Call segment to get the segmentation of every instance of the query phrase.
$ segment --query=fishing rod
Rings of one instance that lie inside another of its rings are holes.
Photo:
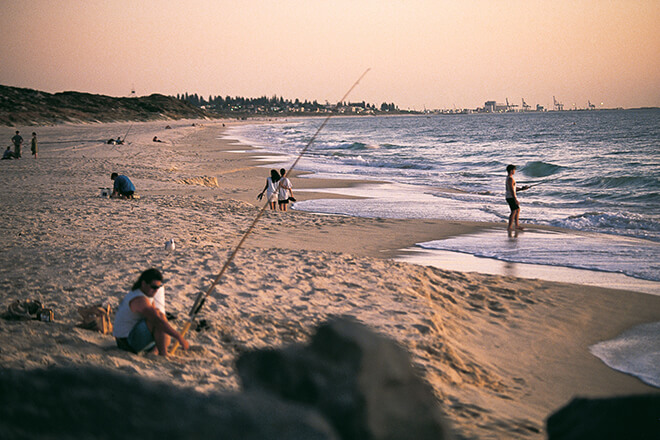
[[[107,142],[107,139],[99,139],[97,140],[91,139],[87,140],[77,140],[55,141],[39,141],[39,145],[57,144],[84,143],[93,143],[100,142],[104,143]]]
[[[131,122],[131,124],[130,124],[128,129],[123,139],[122,138],[122,142],[126,143],[126,139],[134,123],[135,122]]]
[[[181,332],[182,338],[189,331],[195,318],[203,306],[206,299],[213,291],[220,281],[222,277],[247,238],[252,232],[269,205],[267,200],[244,234],[239,242],[230,254],[220,271],[208,289],[204,292],[199,293],[189,313],[188,319]],[[332,115],[331,112],[324,120],[315,133],[306,145],[301,151],[287,172],[282,177],[286,177],[295,167],[301,158],[307,151],[313,143],[320,132],[325,126]],[[368,67],[364,72],[355,82],[338,102],[344,102],[348,96],[370,70]],[[178,341],[175,341],[170,353],[174,355],[179,347]]]
[[[527,189],[540,185],[555,181],[559,179],[558,176],[557,178],[547,179],[543,181],[539,182],[529,185],[523,185],[527,187]]]

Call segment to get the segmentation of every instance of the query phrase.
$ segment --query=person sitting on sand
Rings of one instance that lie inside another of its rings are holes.
[[[11,151],[11,147],[7,147],[7,148],[3,154],[2,160],[10,160],[14,158],[13,152]]]
[[[293,198],[292,187],[291,181],[286,177],[286,171],[284,168],[280,170],[281,179],[278,182],[278,202],[280,210],[287,211],[288,204],[290,198]]]
[[[118,175],[118,173],[113,172],[110,179],[114,181],[113,190],[111,197],[116,198],[133,198],[135,187],[128,177],[123,175]]]
[[[131,290],[122,300],[117,310],[114,324],[113,335],[116,339],[117,346],[121,349],[135,353],[147,352],[156,346],[158,356],[167,356],[171,337],[175,338],[185,350],[189,348],[189,344],[178,331],[169,324],[165,311],[165,302],[163,282],[163,276],[159,270],[152,268],[144,271],[133,285]]]
[[[529,186],[516,187],[516,183],[513,177],[517,167],[511,164],[506,167],[507,173],[505,193],[506,200],[511,210],[508,223],[508,230],[511,231],[515,229],[521,230],[525,229],[519,225],[520,206],[517,197],[517,191],[523,191],[529,188]]]
[[[153,142],[164,142],[161,140],[157,138],[159,137],[155,136],[154,135]]]
[[[278,197],[277,184],[281,177],[277,170],[271,169],[271,174],[266,180],[266,184],[263,190],[257,197],[260,201],[266,191],[266,193],[268,202],[271,210],[275,210],[277,206]]]

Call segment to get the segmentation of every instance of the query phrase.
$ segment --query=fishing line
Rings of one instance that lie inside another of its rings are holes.
[[[247,238],[252,232],[269,205],[269,201],[266,201],[236,246],[232,251],[216,277],[206,292],[200,292],[196,298],[194,303],[189,313],[188,320],[185,324],[181,332],[182,338],[188,332],[196,316],[202,308],[205,301],[219,283],[222,277]],[[333,114],[331,112],[324,120],[312,137],[299,154],[296,159],[282,178],[288,176],[298,163],[301,158],[307,151],[313,143],[320,132],[325,126]],[[365,75],[370,71],[369,67],[355,82],[338,102],[338,104],[345,101],[348,96],[359,83]],[[179,346],[178,341],[175,341],[170,354],[175,354]]]

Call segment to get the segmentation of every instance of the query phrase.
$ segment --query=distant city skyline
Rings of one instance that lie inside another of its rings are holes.
[[[0,84],[52,92],[75,91],[118,96],[161,94],[174,96],[183,92],[211,95],[256,97],[277,95],[290,99],[336,102],[367,67],[372,69],[348,99],[373,103],[394,102],[403,110],[482,108],[486,101],[506,102],[553,108],[553,96],[567,108],[587,108],[589,101],[598,108],[660,106],[660,1],[654,0],[625,1],[559,0],[552,2],[513,0],[492,1],[394,0],[333,1],[271,0],[235,2],[222,0],[160,1],[76,1],[21,0],[0,3],[0,25],[4,31],[0,55]]]

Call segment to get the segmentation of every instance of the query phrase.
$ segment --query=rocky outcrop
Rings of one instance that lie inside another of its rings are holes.
[[[3,439],[28,439],[77,438],[93,439],[146,438],[180,439],[184,438],[260,440],[275,439],[335,440],[342,439],[428,439],[439,440],[451,437],[430,388],[421,381],[412,368],[407,353],[393,342],[352,321],[336,320],[319,328],[310,345],[289,347],[281,350],[263,350],[244,354],[239,361],[239,371],[246,390],[239,394],[204,394],[158,382],[98,369],[56,369],[25,371],[0,370],[0,431]]]
[[[244,354],[236,364],[245,390],[266,391],[288,402],[293,402],[314,408],[330,421],[343,440],[392,439],[431,439],[436,440],[450,438],[449,431],[431,390],[419,377],[411,366],[409,356],[405,350],[392,341],[373,332],[357,322],[345,319],[338,319],[321,326],[308,346],[293,346],[278,350],[263,350]]]
[[[549,440],[576,440],[581,439],[616,440],[624,439],[631,440],[655,440],[660,439],[660,394],[596,399],[577,398],[550,416],[547,421],[547,431]]]
[[[2,439],[55,439],[60,438],[109,439],[149,438],[172,439],[234,439],[238,440],[289,439],[334,440],[338,438],[327,422],[314,411],[264,395],[249,393],[229,395],[205,395],[166,384],[96,369],[52,369],[28,371],[5,370],[0,373],[0,431]]]

